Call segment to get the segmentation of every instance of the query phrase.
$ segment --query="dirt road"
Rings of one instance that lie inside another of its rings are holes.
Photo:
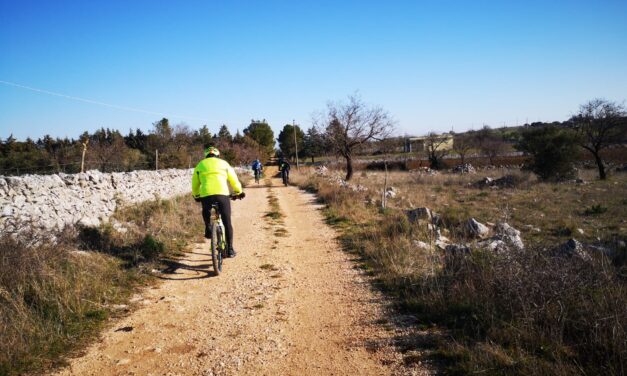
[[[178,269],[161,275],[165,281],[134,299],[142,306],[127,317],[117,322],[104,333],[100,341],[89,348],[84,356],[70,361],[70,366],[60,371],[61,375],[371,375],[405,374],[410,371],[401,366],[402,358],[392,347],[394,332],[383,324],[383,299],[370,289],[365,279],[335,241],[335,232],[325,224],[313,197],[293,187],[281,187],[277,179],[272,187],[248,187],[246,199],[234,203],[233,212],[237,258],[225,260],[224,273],[214,278],[206,244],[197,244],[180,263]],[[277,195],[283,216],[281,224],[271,221],[264,216],[269,210],[268,195]]]

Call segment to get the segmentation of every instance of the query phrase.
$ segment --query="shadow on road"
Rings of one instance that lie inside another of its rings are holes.
[[[211,264],[188,265],[174,260],[162,260],[162,262],[166,264],[166,268],[162,271],[162,275],[158,276],[159,279],[168,280],[176,280],[180,281],[209,278],[214,276],[214,272],[211,268],[210,270]],[[200,275],[186,275],[179,270],[195,271],[194,272],[200,273]],[[178,277],[170,277],[167,275],[175,275]]]

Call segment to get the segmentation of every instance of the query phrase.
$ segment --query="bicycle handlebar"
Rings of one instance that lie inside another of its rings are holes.
[[[242,192],[241,193],[236,195],[234,194],[230,195],[230,199],[234,201],[239,199],[240,200],[244,198],[246,193]]]

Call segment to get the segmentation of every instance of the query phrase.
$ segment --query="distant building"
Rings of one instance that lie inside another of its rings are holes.
[[[426,151],[426,143],[429,136],[423,136],[421,137],[406,137],[404,145],[404,152],[408,153]],[[442,141],[442,143],[438,145],[437,150],[451,150],[453,147],[453,135],[446,133],[441,135],[435,136],[438,141]]]

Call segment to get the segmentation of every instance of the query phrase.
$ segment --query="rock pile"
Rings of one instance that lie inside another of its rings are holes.
[[[513,175],[506,175],[498,179],[494,179],[489,177],[485,177],[482,179],[472,184],[473,187],[480,188],[510,188],[515,187],[520,180]]]
[[[367,188],[362,185],[349,183],[344,179],[338,175],[331,172],[327,167],[323,166],[317,166],[314,171],[314,175],[321,177],[332,183],[337,186],[344,188],[349,189],[355,192],[364,192],[368,190]]]
[[[387,198],[394,198],[396,197],[398,193],[395,187],[389,187],[386,189],[385,196]]]
[[[521,237],[521,232],[505,222],[498,222],[494,229],[494,236],[477,244],[480,247],[495,251],[524,250],[524,244]]]
[[[0,176],[0,234],[10,233],[17,234],[31,230],[35,232],[47,233],[59,231],[67,225],[79,224],[89,226],[95,226],[102,222],[107,221],[118,205],[125,203],[136,203],[157,198],[167,198],[191,192],[191,170],[168,169],[157,171],[138,171],[119,173],[102,173],[96,170],[78,174],[26,175],[18,177],[8,177]]]
[[[465,225],[465,230],[467,234],[471,237],[483,238],[483,237],[487,236],[489,232],[489,228],[483,224],[479,222],[473,218],[470,218]]]
[[[411,170],[412,173],[416,173],[419,175],[429,175],[427,176],[437,175],[438,173],[439,172],[428,167],[418,167],[417,169]]]
[[[465,164],[456,166],[451,170],[455,173],[462,173],[460,174],[469,173],[475,173],[476,171],[476,169],[471,164],[467,163]]]

